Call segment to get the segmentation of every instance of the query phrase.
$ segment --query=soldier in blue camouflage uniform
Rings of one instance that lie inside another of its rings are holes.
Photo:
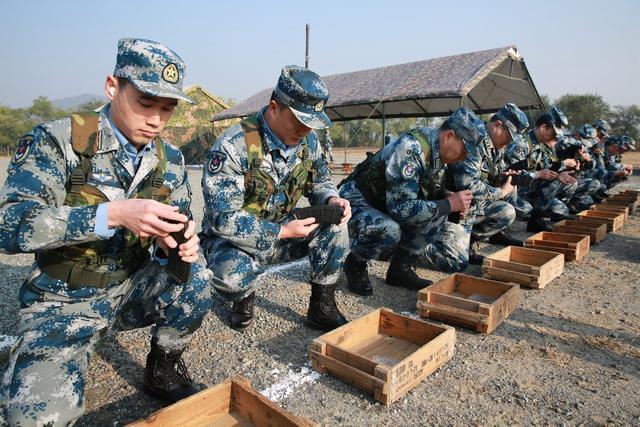
[[[248,327],[254,316],[253,304],[257,277],[269,265],[309,256],[311,266],[311,296],[307,318],[309,324],[324,329],[332,329],[347,322],[336,306],[335,297],[336,284],[348,247],[348,235],[346,224],[351,215],[349,202],[339,197],[316,135],[312,130],[327,128],[332,124],[323,110],[329,95],[325,82],[315,73],[299,66],[285,66],[270,101],[258,114],[227,130],[214,144],[209,152],[202,183],[205,203],[202,237],[205,256],[213,273],[213,284],[220,294],[232,301],[231,326],[239,331]],[[292,212],[302,194],[307,197],[311,205],[334,205],[344,209],[340,225],[316,223],[314,218],[294,219]]]
[[[573,136],[566,137],[557,144],[556,149],[557,156],[560,160],[573,159],[577,162],[575,169],[578,183],[576,191],[576,196],[569,203],[570,211],[577,211],[586,209],[594,202],[599,202],[601,199],[600,195],[605,188],[600,181],[589,173],[594,167],[594,161],[590,153],[591,148],[596,144],[597,132],[595,128],[588,124],[584,124],[576,130]]]
[[[527,225],[527,230],[532,232],[552,230],[544,220],[545,215],[555,221],[569,217],[569,209],[566,204],[574,197],[577,187],[577,180],[567,171],[567,167],[575,167],[576,163],[574,159],[569,159],[562,161],[557,158],[555,148],[557,141],[563,137],[563,131],[568,125],[567,118],[559,108],[553,107],[538,118],[534,128],[527,133],[528,141],[520,144],[507,151],[506,160],[508,165],[514,169],[521,169],[523,174],[528,174],[533,180],[529,188],[520,187],[518,197],[525,197],[533,206]]]
[[[513,194],[514,188],[511,184],[511,178],[506,176],[507,169],[504,160],[504,148],[511,143],[520,141],[523,133],[529,125],[527,117],[515,104],[509,103],[498,111],[485,126],[487,135],[480,146],[481,152],[480,158],[468,157],[462,161],[450,165],[447,170],[448,184],[452,190],[470,189],[473,194],[473,202],[469,212],[463,220],[473,225],[469,258],[471,264],[482,264],[482,257],[477,254],[474,247],[475,242],[488,239],[491,244],[522,246],[523,242],[510,237],[506,231],[516,218],[515,208],[505,199]]]
[[[0,193],[0,250],[6,253],[36,253],[36,260],[19,293],[20,308],[19,338],[12,349],[2,385],[2,405],[6,419],[10,425],[69,425],[84,412],[85,373],[95,345],[108,329],[123,330],[153,325],[151,346],[144,375],[144,391],[168,401],[176,401],[201,389],[188,375],[180,355],[210,307],[210,272],[196,264],[199,247],[194,221],[189,221],[190,189],[182,156],[179,150],[158,137],[180,98],[189,101],[182,91],[184,63],[173,51],[155,42],[137,39],[124,39],[119,42],[115,72],[106,79],[105,89],[110,102],[96,114],[77,115],[40,125],[23,137],[9,167],[7,180]],[[170,233],[183,232],[187,241],[178,248],[181,260],[191,264],[190,278],[182,284],[167,272],[166,253],[177,245]]]
[[[635,141],[630,137],[626,135],[620,136],[612,136],[606,139],[605,144],[605,156],[604,161],[607,172],[606,178],[608,189],[618,183],[627,179],[627,177],[633,174],[633,164],[622,164],[622,154],[630,150],[635,150]]]
[[[350,290],[361,295],[371,295],[373,291],[367,270],[367,261],[394,253],[386,277],[386,284],[417,290],[429,285],[430,281],[419,277],[413,270],[414,264],[444,271],[460,271],[465,269],[468,263],[469,233],[462,225],[446,220],[451,212],[466,212],[472,199],[471,190],[465,190],[455,193],[447,192],[444,186],[445,165],[471,157],[477,162],[479,158],[479,143],[486,135],[484,124],[470,109],[459,108],[438,128],[424,127],[406,133],[374,154],[369,154],[341,184],[340,194],[351,202],[353,216],[348,226],[352,240],[351,250],[344,267]]]

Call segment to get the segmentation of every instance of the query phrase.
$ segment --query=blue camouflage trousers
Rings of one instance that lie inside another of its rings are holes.
[[[20,307],[19,338],[11,350],[8,365],[3,377],[1,394],[4,416],[10,425],[69,425],[84,413],[84,398],[85,374],[96,343],[109,330],[127,330],[153,325],[152,333],[160,346],[168,350],[181,350],[187,345],[193,332],[198,329],[211,304],[210,271],[192,263],[191,278],[186,284],[178,284],[157,261],[151,261],[126,281],[103,289],[92,287],[69,288],[65,282],[51,278],[35,267],[23,284],[19,293]]]
[[[557,180],[550,181],[535,179],[527,194],[528,199],[535,209],[537,209],[548,215],[555,216],[565,216],[569,215],[569,209],[567,204],[574,196],[577,189],[578,183],[568,184],[564,184]]]
[[[506,229],[515,221],[516,215],[516,209],[508,201],[501,200],[485,203],[487,205],[482,209],[483,214],[473,218],[472,236],[477,240],[484,240]]]
[[[370,206],[366,206],[361,201],[356,208],[352,204],[352,217],[349,223],[349,234],[351,238],[351,252],[357,257],[364,260],[377,259],[383,259],[399,248],[416,255],[416,265],[448,272],[462,271],[468,266],[469,231],[467,227],[449,222],[446,215],[436,218],[423,227],[402,226],[388,215]]]
[[[585,210],[594,204],[593,196],[599,193],[602,189],[602,185],[597,179],[589,178],[578,178],[576,190],[574,196],[571,198],[570,203],[576,210]]]
[[[533,210],[533,206],[526,199],[524,190],[521,194],[519,187],[509,194],[503,199],[509,203],[514,207],[516,214],[517,218],[524,220],[528,219],[532,210]]]
[[[223,238],[216,238],[204,243],[203,248],[209,266],[213,273],[213,285],[217,292],[228,300],[238,301],[247,296],[254,291],[256,286],[255,279],[260,274],[270,265],[287,262],[305,257],[309,258],[311,267],[310,282],[322,285],[331,285],[337,282],[347,252],[349,241],[346,226],[322,224],[306,238],[282,239],[278,241],[273,255],[265,261],[238,248]]]

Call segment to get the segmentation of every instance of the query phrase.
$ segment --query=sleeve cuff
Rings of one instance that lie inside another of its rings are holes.
[[[100,203],[96,211],[95,223],[94,230],[95,234],[102,239],[108,239],[112,237],[115,233],[115,229],[108,229],[108,212],[107,203]]]
[[[448,215],[451,211],[451,207],[450,202],[446,199],[441,199],[436,202],[436,211],[435,216],[438,217],[445,215]]]

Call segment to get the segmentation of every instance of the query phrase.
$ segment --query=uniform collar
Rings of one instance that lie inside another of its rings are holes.
[[[257,118],[263,131],[263,133],[267,142],[269,152],[276,150],[280,151],[284,154],[288,155],[296,151],[298,147],[306,143],[305,139],[298,144],[294,146],[288,146],[281,141],[271,129],[268,124],[264,117],[264,113],[268,107],[265,107],[258,113]]]

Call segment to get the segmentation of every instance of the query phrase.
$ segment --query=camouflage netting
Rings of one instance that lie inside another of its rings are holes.
[[[215,126],[211,124],[210,119],[212,115],[226,110],[230,107],[223,101],[198,85],[195,85],[185,89],[185,93],[197,103],[195,104],[180,103],[162,134],[162,137],[180,148],[185,157],[186,165],[202,164],[209,148],[218,136],[229,126],[236,121],[230,121],[216,122]]]

